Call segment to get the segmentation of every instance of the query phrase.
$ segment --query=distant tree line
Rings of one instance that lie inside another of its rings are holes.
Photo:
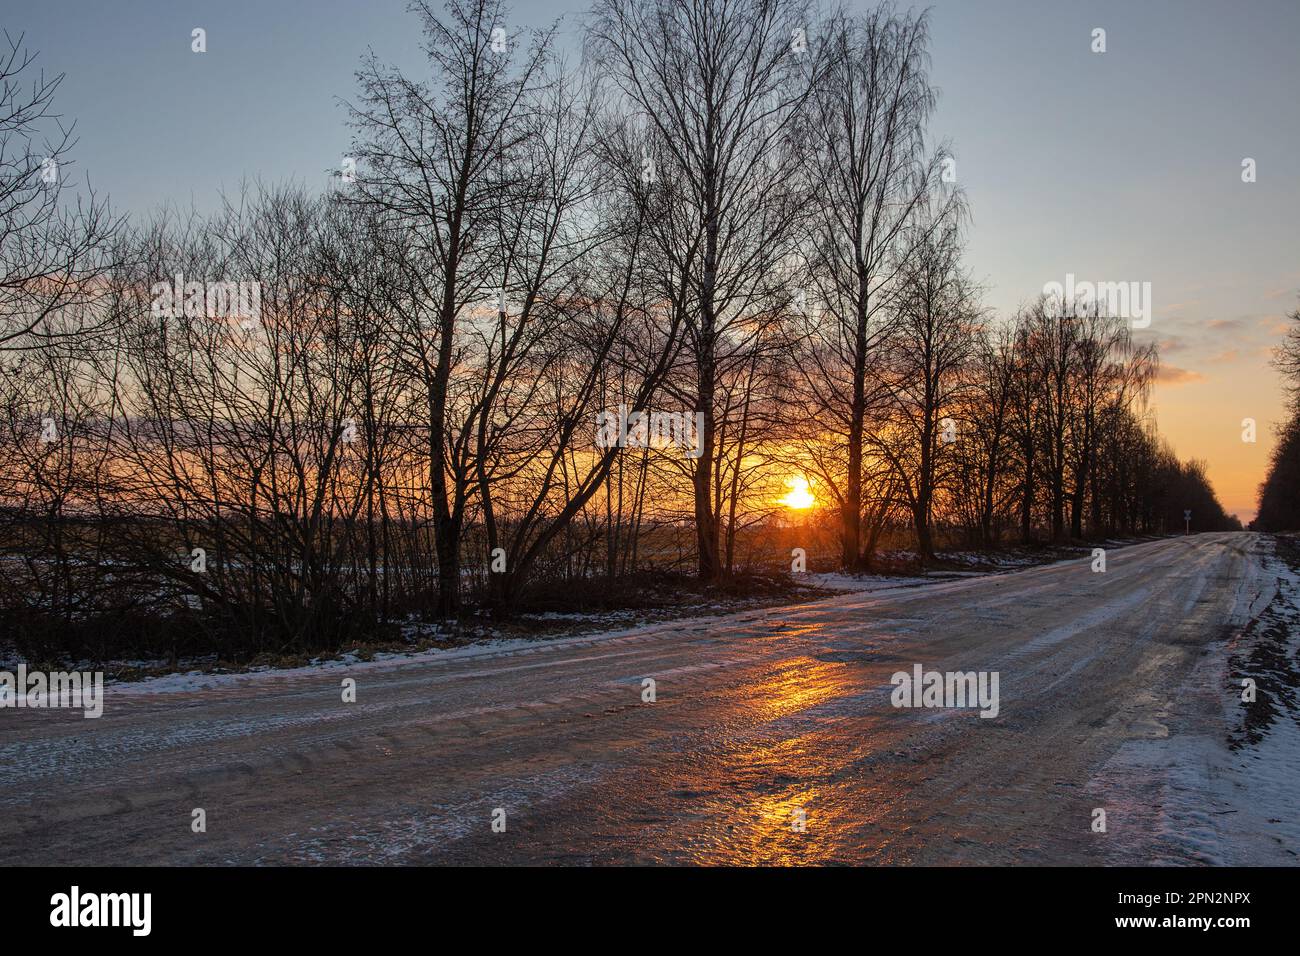
[[[1275,355],[1275,365],[1283,375],[1289,398],[1286,408],[1286,417],[1280,426],[1264,482],[1260,485],[1257,515],[1252,527],[1257,530],[1274,532],[1300,530],[1300,307],[1290,313],[1291,326]]]
[[[928,17],[881,7],[864,15],[819,17],[795,0],[596,0],[576,68],[561,61],[554,30],[515,35],[498,0],[451,0],[443,12],[415,2],[430,72],[417,79],[367,56],[349,115],[355,146],[329,190],[258,186],[226,199],[219,213],[117,221],[93,195],[63,203],[32,138],[58,81],[29,89],[16,81],[28,65],[17,45],[4,65],[0,203],[0,625],[40,654],[220,648],[240,653],[333,649],[357,637],[391,635],[412,618],[458,619],[472,605],[509,613],[538,591],[683,567],[711,585],[754,565],[790,563],[783,482],[804,475],[820,504],[795,533],[834,540],[828,561],[867,569],[884,542],[906,535],[923,561],[943,547],[1056,542],[1180,530],[1188,507],[1197,531],[1229,527],[1200,465],[1181,463],[1160,439],[1145,403],[1158,357],[1097,304],[1042,296],[1013,317],[991,317],[960,261],[967,212],[946,145],[926,140],[935,94],[927,75]],[[700,422],[691,448],[637,431],[655,410]],[[632,441],[598,442],[596,423],[613,409],[625,410]]]

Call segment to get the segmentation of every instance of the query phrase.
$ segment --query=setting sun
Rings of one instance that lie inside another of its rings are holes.
[[[806,509],[815,504],[815,499],[809,489],[808,481],[803,476],[796,476],[785,480],[784,485],[790,489],[786,495],[778,501],[789,508],[796,510]]]

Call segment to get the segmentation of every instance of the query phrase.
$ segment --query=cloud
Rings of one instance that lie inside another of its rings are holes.
[[[1186,384],[1205,380],[1204,376],[1197,372],[1173,366],[1166,365],[1159,368],[1157,379],[1162,383],[1170,385]]]
[[[1207,323],[1207,328],[1214,330],[1242,330],[1248,326],[1249,322],[1248,317],[1240,317],[1229,319],[1218,319],[1212,320]]]

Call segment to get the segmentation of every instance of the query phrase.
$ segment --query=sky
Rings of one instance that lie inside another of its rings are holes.
[[[1183,458],[1203,459],[1225,509],[1249,521],[1283,409],[1281,383],[1268,360],[1300,295],[1300,141],[1300,2],[1293,0],[1151,0],[1120,2],[1049,0],[937,0],[915,7],[930,10],[932,77],[941,94],[930,133],[950,142],[972,213],[965,259],[994,315],[1007,316],[1071,272],[1080,280],[1151,282],[1152,319],[1140,337],[1161,344],[1162,372],[1151,399],[1160,429]],[[418,76],[421,64],[419,27],[402,0],[45,1],[7,7],[1,23],[13,38],[22,33],[47,74],[66,73],[55,106],[77,129],[76,168],[123,213],[145,214],[162,204],[209,209],[246,179],[325,186],[349,146],[343,103],[354,94],[356,65],[367,49]],[[570,31],[580,29],[586,2],[539,0],[516,4],[511,27],[542,26],[562,16]],[[191,52],[191,30],[206,30],[207,53]],[[1255,419],[1257,442],[1241,440],[1245,418]],[[1255,182],[1241,181],[1245,158],[1255,160]],[[1096,29],[1105,30],[1105,53],[1092,52]]]

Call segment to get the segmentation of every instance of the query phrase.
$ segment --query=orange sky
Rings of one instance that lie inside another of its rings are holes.
[[[1266,472],[1269,455],[1275,443],[1274,430],[1284,412],[1284,394],[1281,379],[1269,363],[1272,350],[1281,340],[1288,324],[1284,314],[1295,305],[1293,290],[1282,289],[1276,312],[1221,319],[1190,319],[1175,314],[1167,317],[1168,334],[1156,336],[1161,346],[1162,372],[1151,397],[1161,433],[1168,437],[1181,457],[1206,459],[1210,476],[1223,507],[1246,522],[1254,518],[1258,485]],[[1256,419],[1256,443],[1242,441],[1242,419]]]

